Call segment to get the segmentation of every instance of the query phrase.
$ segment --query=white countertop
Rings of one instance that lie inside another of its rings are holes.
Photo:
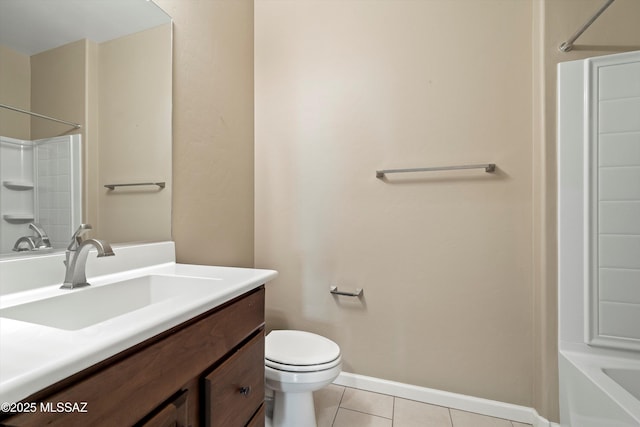
[[[211,292],[195,298],[171,298],[78,330],[67,330],[0,317],[0,402],[17,402],[42,389],[114,355],[126,349],[254,289],[276,277],[277,272],[269,270],[178,264],[173,261],[92,277],[88,276],[92,288],[147,275],[164,275],[175,276],[179,283],[180,276],[211,279]],[[0,309],[86,289],[63,290],[56,284],[0,295]]]

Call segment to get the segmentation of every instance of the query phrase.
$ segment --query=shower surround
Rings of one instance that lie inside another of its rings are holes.
[[[34,234],[27,225],[33,222],[39,223],[49,236],[53,248],[65,248],[74,229],[81,221],[81,178],[80,135],[70,135],[32,141],[0,136],[0,213],[2,217],[0,224],[0,254],[10,254],[17,238]]]
[[[640,259],[640,51],[563,63],[559,65],[558,92],[558,134],[559,356],[561,425],[574,427],[627,426],[640,426]]]

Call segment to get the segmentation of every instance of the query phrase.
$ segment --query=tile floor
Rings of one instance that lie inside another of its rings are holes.
[[[531,425],[477,414],[423,403],[392,396],[356,389],[331,384],[323,389],[314,393],[314,398],[318,427],[412,427],[416,426],[425,427],[531,427]]]

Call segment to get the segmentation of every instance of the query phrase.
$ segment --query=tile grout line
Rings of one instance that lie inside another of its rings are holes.
[[[387,420],[394,421],[390,418],[388,418],[384,416],[372,414],[370,413],[344,407],[339,408],[344,410],[353,412],[365,415],[372,417],[380,418],[384,420]]]
[[[362,389],[346,386],[342,386],[342,391],[336,412],[334,413],[333,420],[330,427],[335,427],[335,423],[337,418],[337,412],[341,409],[366,415],[391,421],[391,427],[395,426],[395,417],[396,401],[399,397],[394,395],[383,393],[374,393],[377,394],[384,395],[392,397],[392,408],[391,419],[385,416],[373,414],[366,412],[341,406],[347,389],[358,390]],[[453,418],[452,410],[454,410],[454,408],[438,405],[431,405],[434,406],[438,406],[442,408],[447,409],[449,417],[450,425],[452,427],[456,427]],[[511,424],[511,427],[515,427],[514,420],[489,416],[487,417],[507,421]],[[533,427],[530,423],[525,425]],[[462,411],[466,413],[470,411]],[[477,415],[483,415],[482,413]]]
[[[391,420],[393,425],[394,408],[396,396],[389,394],[373,392],[355,387],[341,386],[344,387],[342,395],[338,406],[338,410],[342,409],[367,415],[388,420]],[[341,405],[345,394],[347,389],[355,390],[359,390],[367,392],[374,394],[391,397],[393,400],[392,406],[392,410],[391,419],[385,416],[373,414],[369,412],[365,412],[360,410],[343,407]],[[336,412],[336,418],[337,416],[337,410]],[[334,420],[335,423],[335,417]]]
[[[333,427],[335,423],[337,416],[338,411],[340,410],[342,401],[347,387],[343,387],[340,399],[338,403],[338,405],[334,414],[333,419],[331,425]]]
[[[392,408],[391,427],[393,427],[395,423],[395,410],[396,396],[392,396],[393,398]]]

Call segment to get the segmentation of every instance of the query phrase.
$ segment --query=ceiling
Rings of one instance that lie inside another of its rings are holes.
[[[71,42],[86,38],[99,43],[137,32],[169,22],[171,18],[158,6],[150,0],[0,0],[0,43],[14,50],[30,56]]]

